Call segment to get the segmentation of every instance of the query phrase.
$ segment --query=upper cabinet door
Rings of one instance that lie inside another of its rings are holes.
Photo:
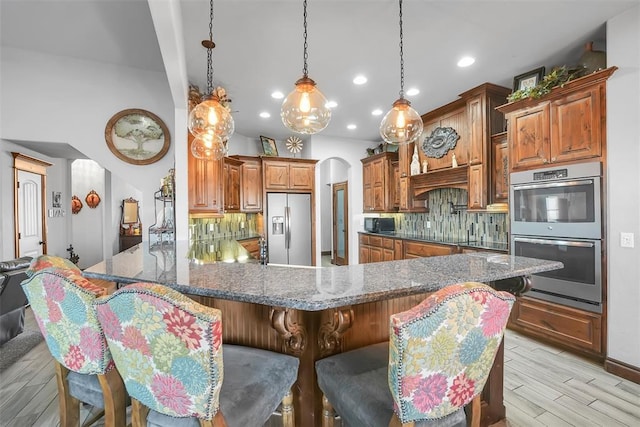
[[[474,165],[483,163],[484,159],[484,153],[486,145],[486,121],[484,113],[484,97],[481,95],[477,95],[467,101],[467,112],[469,136],[469,164]]]
[[[315,164],[291,163],[289,166],[289,189],[294,190],[305,190],[312,191],[314,187],[315,177]]]
[[[545,102],[538,105],[511,113],[508,117],[509,124],[508,129],[508,137],[510,144],[510,159],[512,169],[526,168],[530,166],[544,165],[548,163],[549,154],[548,156],[550,134],[549,103]]]
[[[550,158],[551,162],[567,161],[600,156],[602,144],[601,137],[601,120],[600,89],[602,84],[589,89],[574,93],[552,102],[550,106],[551,110],[551,137]]]
[[[214,161],[206,161],[194,158],[189,149],[188,156],[188,180],[189,184],[188,189],[189,212],[193,214],[222,214],[223,210],[223,199],[222,160]],[[193,137],[189,133],[189,147]]]
[[[289,171],[287,163],[273,163],[265,161],[263,161],[264,179],[264,185],[266,190],[288,190],[289,186]]]
[[[262,211],[262,168],[259,160],[253,161],[244,160],[244,162],[241,168],[241,210],[244,212],[258,212]]]

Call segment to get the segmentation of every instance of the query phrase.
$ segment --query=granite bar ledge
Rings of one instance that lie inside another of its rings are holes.
[[[264,265],[243,257],[244,262],[221,262],[203,263],[187,257],[190,246],[188,242],[178,242],[165,250],[163,261],[159,262],[158,251],[150,250],[148,242],[144,242],[83,271],[86,277],[103,279],[124,284],[142,281],[161,283],[186,294],[310,311],[316,311],[384,300],[435,291],[448,285],[469,281],[485,283],[562,268],[562,263],[495,253],[483,252],[355,265],[311,268],[307,267]]]

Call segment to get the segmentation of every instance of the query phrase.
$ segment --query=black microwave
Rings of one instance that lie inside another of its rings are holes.
[[[395,222],[394,218],[365,218],[364,228],[366,232],[381,233],[391,233],[395,232]]]

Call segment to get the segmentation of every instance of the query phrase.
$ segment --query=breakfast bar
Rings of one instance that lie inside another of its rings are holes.
[[[319,426],[321,418],[321,393],[317,386],[314,368],[315,361],[332,354],[387,340],[389,315],[415,306],[430,293],[448,285],[470,281],[492,284],[503,283],[505,279],[525,277],[535,273],[562,268],[562,264],[558,262],[484,252],[334,267],[302,267],[259,264],[241,245],[230,241],[222,245],[213,243],[180,241],[151,246],[144,242],[84,270],[84,276],[115,282],[120,286],[140,281],[160,283],[171,287],[206,305],[219,308],[223,316],[223,342],[257,347],[295,355],[301,360],[295,391],[296,424],[300,426]],[[506,417],[503,402],[503,349],[501,345],[483,394],[482,413],[483,425],[490,425]],[[209,247],[216,248],[214,256],[202,256]]]

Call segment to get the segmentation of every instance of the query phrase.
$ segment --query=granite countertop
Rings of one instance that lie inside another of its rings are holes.
[[[378,233],[363,231],[359,233],[375,236],[379,236],[406,240],[410,240],[429,243],[458,246],[464,248],[482,249],[507,253],[508,251],[508,244],[505,242],[474,241],[465,239],[448,239],[429,237],[410,233],[392,232]]]
[[[562,263],[493,253],[483,252],[355,265],[327,267],[307,267],[264,265],[249,259],[244,262],[201,262],[189,257],[194,244],[186,241],[180,241],[153,252],[145,242],[84,270],[84,276],[124,283],[144,281],[160,283],[170,286],[183,293],[274,306],[313,311],[383,300],[434,291],[448,285],[468,281],[489,282],[562,268]]]

